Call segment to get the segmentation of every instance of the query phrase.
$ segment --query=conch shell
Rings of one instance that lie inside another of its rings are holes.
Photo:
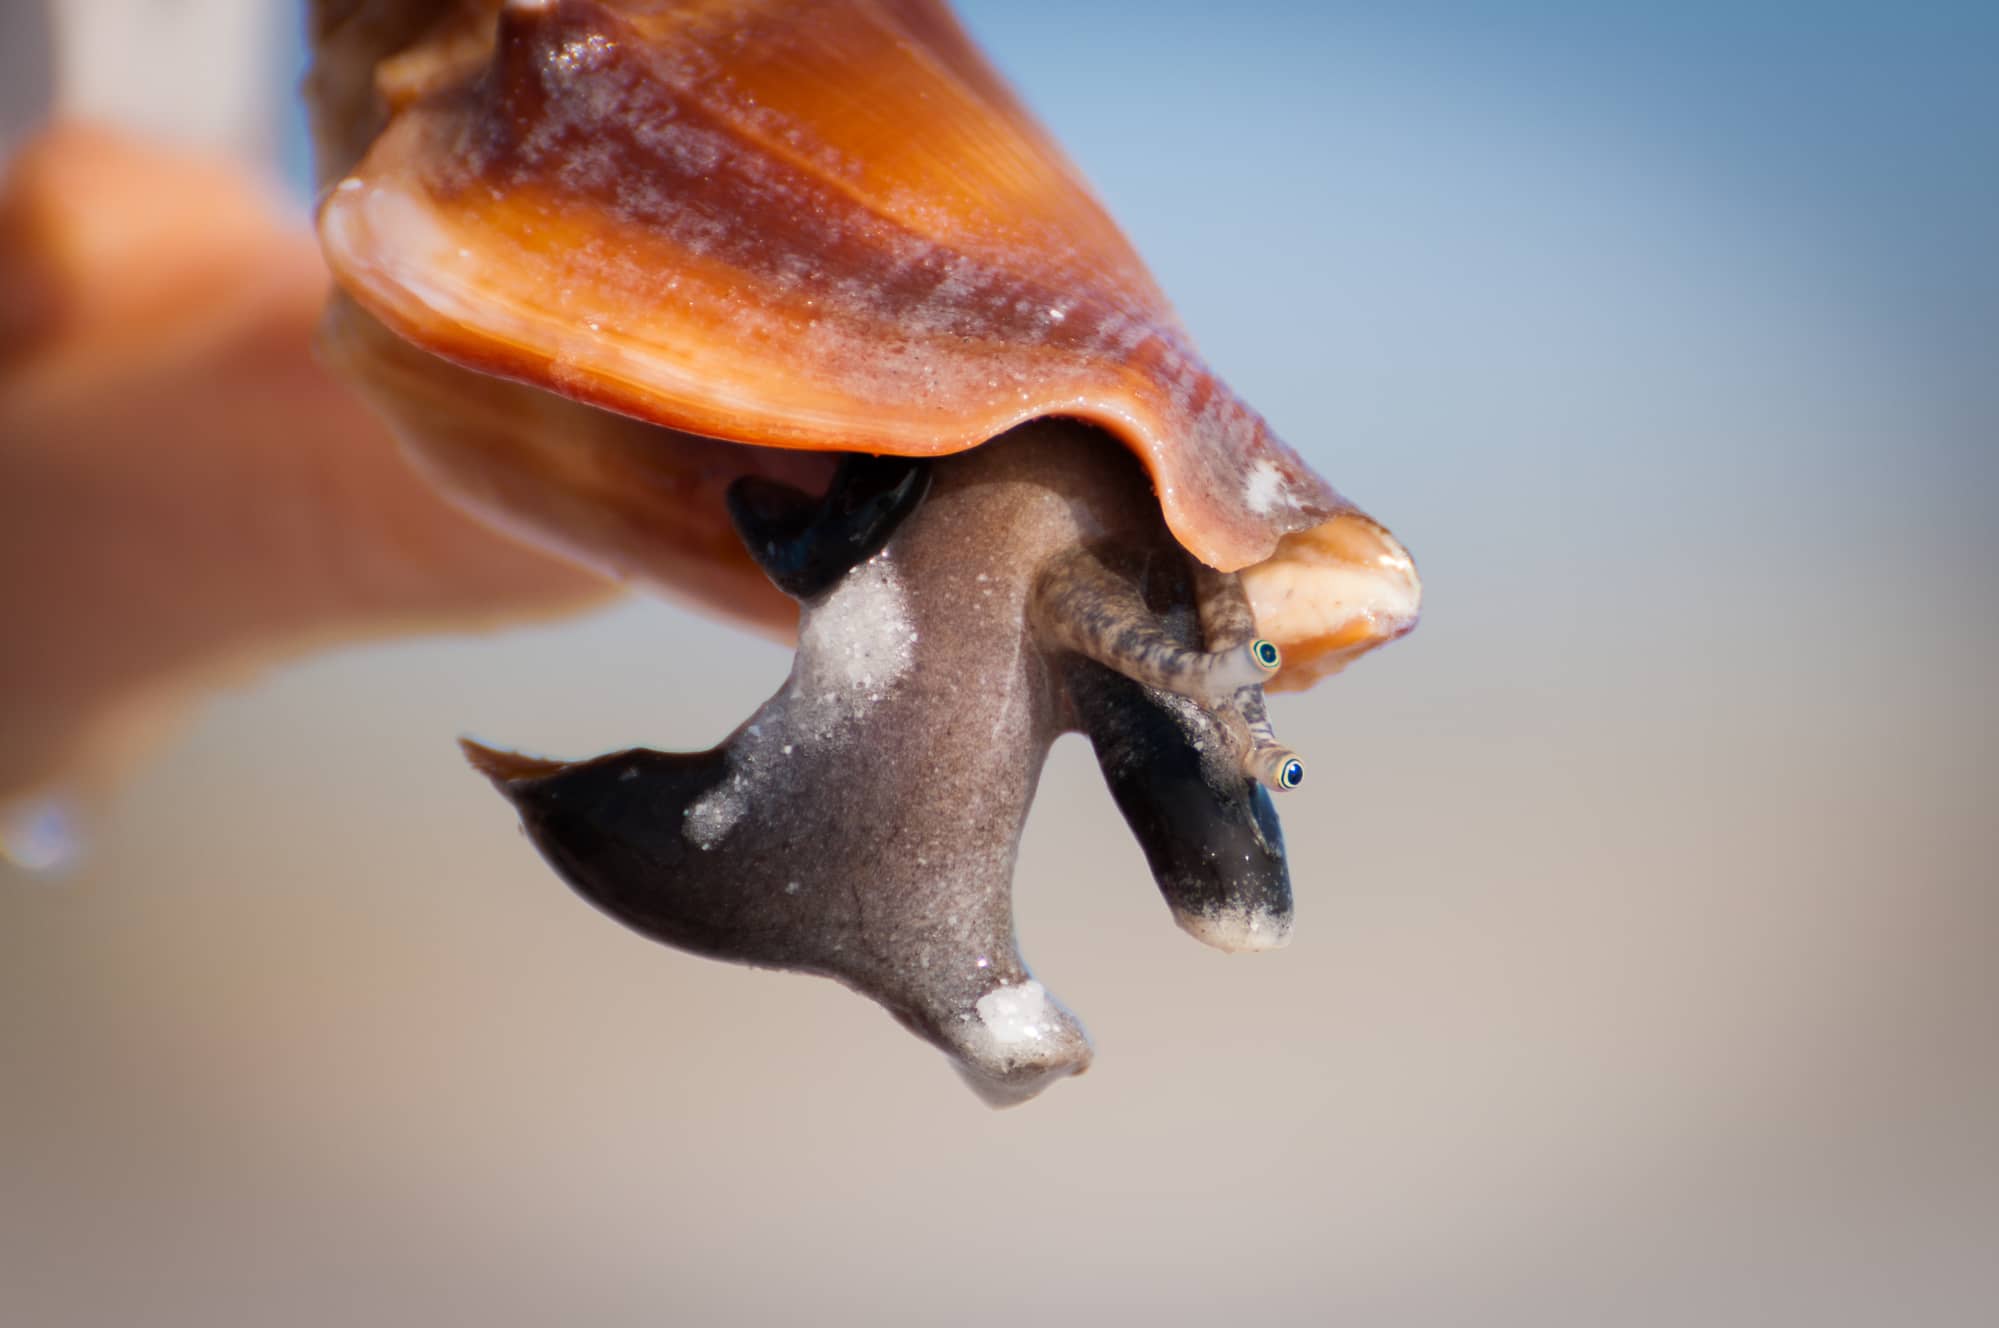
[[[1276,740],[1264,687],[1302,684],[1414,625],[1418,581],[1401,546],[1318,477],[1207,369],[1152,279],[1080,179],[934,0],[516,0],[411,6],[332,0],[321,5],[314,90],[328,180],[320,234],[343,295],[328,322],[328,347],[398,424],[419,462],[461,500],[533,537],[765,624],[797,616],[799,651],[786,684],[728,739],[706,753],[628,751],[568,764],[466,744],[468,757],[514,805],[535,845],[580,894],[642,933],[703,955],[830,976],[871,997],[947,1055],[990,1102],[1017,1103],[1090,1062],[1083,1026],[1030,974],[1014,940],[1010,883],[1021,828],[1051,741],[1083,732],[1179,926],[1209,945],[1238,951],[1276,948],[1291,933],[1291,884],[1272,798],[1304,780],[1304,761]]]
[[[1070,164],[934,0],[709,0],[705,3],[491,0],[450,5],[325,4],[319,20],[323,156],[342,164],[367,140],[366,153],[333,181],[319,221],[328,260],[349,298],[406,342],[450,362],[678,431],[763,447],[937,456],[968,449],[1035,417],[1060,416],[1094,423],[1130,447],[1150,472],[1168,528],[1197,560],[1227,572],[1279,559],[1249,586],[1297,681],[1413,625],[1418,590],[1406,553],[1319,477],[1207,368],[1154,281]],[[1327,549],[1350,571],[1327,602]]]

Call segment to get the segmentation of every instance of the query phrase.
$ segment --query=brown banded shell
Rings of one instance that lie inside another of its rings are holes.
[[[1252,573],[1248,584],[1295,685],[1414,624],[1414,572],[1400,546],[1325,483],[1207,368],[1145,267],[1071,166],[935,0],[508,0],[409,5],[327,0],[319,13],[321,152],[337,166],[319,221],[327,257],[348,299],[410,344],[453,363],[672,430],[766,448],[942,455],[977,445],[1028,419],[1059,414],[1095,423],[1128,445],[1150,471],[1169,529],[1201,561],[1228,571],[1298,555],[1304,577]],[[1324,588],[1296,594],[1329,542],[1407,590],[1316,615]],[[462,458],[433,465],[464,494]]]

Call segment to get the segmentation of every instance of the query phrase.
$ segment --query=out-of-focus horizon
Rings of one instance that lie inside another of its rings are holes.
[[[558,626],[340,650],[226,693],[96,816],[79,867],[62,879],[0,874],[0,1300],[20,1322],[1019,1322],[1264,1320],[1369,1324],[1984,1323],[1999,1295],[1999,975],[1994,498],[1999,498],[1998,13],[1985,6],[1491,6],[1147,5],[964,1],[965,22],[1097,185],[1222,375],[1323,473],[1397,532],[1424,570],[1427,620],[1412,636],[1275,712],[1314,780],[1282,803],[1300,912],[1290,949],[1246,959],[1208,953],[1175,931],[1084,750],[1066,741],[1047,770],[1017,875],[1022,948],[1097,1038],[1097,1068],[1020,1111],[991,1115],[874,1007],[825,983],[721,967],[645,944],[577,903],[518,837],[509,812],[457,759],[458,733],[562,756],[716,741],[784,677],[785,651],[649,601]],[[290,108],[282,135],[242,137],[303,190],[303,141]],[[297,71],[273,50],[271,109]]]

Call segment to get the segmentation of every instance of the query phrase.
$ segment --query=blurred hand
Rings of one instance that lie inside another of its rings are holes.
[[[573,611],[613,592],[606,582],[500,537],[443,503],[403,462],[389,433],[313,359],[313,331],[329,285],[310,231],[225,160],[147,145],[106,130],[68,123],[47,129],[14,159],[0,188],[0,800],[55,781],[90,789],[115,778],[204,688],[313,648],[394,633],[485,626]]]

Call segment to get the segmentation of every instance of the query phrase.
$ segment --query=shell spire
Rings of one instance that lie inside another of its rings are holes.
[[[320,231],[336,278],[357,303],[403,338],[449,360],[673,429],[765,447],[929,455],[963,451],[1029,419],[1060,414],[1097,424],[1129,446],[1150,472],[1172,532],[1201,561],[1228,571],[1266,560],[1282,538],[1354,511],[1210,372],[1138,257],[1070,165],[936,0],[705,0],[669,5],[632,0],[490,0],[452,7],[375,77],[388,124],[324,201]]]

